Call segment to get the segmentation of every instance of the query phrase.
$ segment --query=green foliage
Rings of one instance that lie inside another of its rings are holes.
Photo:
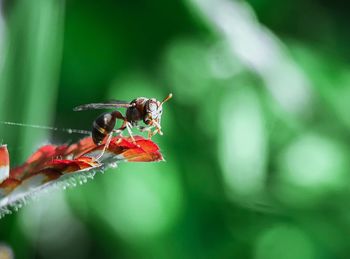
[[[0,121],[6,120],[68,128],[89,129],[97,111],[74,113],[72,107],[84,103],[115,99],[131,100],[140,96],[163,98],[171,91],[175,97],[165,105],[162,123],[164,137],[156,136],[153,140],[159,144],[167,162],[154,164],[122,165],[86,185],[63,194],[47,195],[46,199],[0,221],[0,240],[9,245],[18,258],[266,258],[347,258],[349,251],[346,237],[350,235],[349,184],[349,111],[350,85],[347,14],[338,4],[313,1],[293,1],[288,3],[268,0],[236,1],[232,0],[136,1],[73,1],[43,0],[32,1],[8,0],[3,3],[3,15],[7,30],[1,39],[0,66]],[[0,139],[9,146],[12,165],[18,164],[43,142],[63,143],[80,137],[63,133],[0,125]]]

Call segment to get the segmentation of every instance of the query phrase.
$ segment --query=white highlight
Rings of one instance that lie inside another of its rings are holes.
[[[330,187],[332,186],[336,188],[343,185],[345,180],[347,164],[345,153],[339,145],[331,140],[315,134],[309,134],[301,137],[291,144],[282,154],[282,163],[281,178],[294,185],[304,187],[309,189],[312,188]]]
[[[230,193],[236,196],[257,196],[263,189],[265,181],[265,174],[267,155],[267,147],[265,122],[257,94],[251,87],[246,87],[235,91],[224,98],[220,113],[222,115],[220,123],[220,129],[221,141],[219,151],[219,155],[223,169],[223,175]]]
[[[0,166],[0,183],[1,183],[9,177],[9,175],[10,167],[8,166]]]
[[[310,84],[305,75],[286,53],[286,47],[268,29],[259,24],[253,11],[247,3],[241,1],[225,0],[189,0],[201,13],[215,30],[218,31],[227,42],[231,50],[233,59],[238,57],[251,69],[261,76],[265,83],[267,88],[271,94],[286,111],[293,113],[300,113],[306,110],[310,104],[311,94]]]

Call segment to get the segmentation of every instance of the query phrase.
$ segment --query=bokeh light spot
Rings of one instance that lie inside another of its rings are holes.
[[[22,209],[19,213],[19,222],[23,232],[33,245],[37,245],[37,248],[41,256],[52,258],[79,258],[86,256],[87,252],[86,246],[88,245],[88,240],[87,233],[84,227],[77,218],[76,219],[65,200],[64,193],[60,192],[52,193],[40,199],[40,202],[34,202]]]
[[[267,138],[264,119],[261,106],[257,94],[252,87],[247,86],[227,95],[222,102],[220,124],[220,141],[219,154],[224,174],[224,178],[229,189],[233,195],[253,196],[258,194],[264,187],[267,150]]]
[[[304,232],[297,228],[293,226],[287,225],[278,225],[264,232],[258,239],[256,245],[255,254],[254,258],[257,259],[299,259],[309,259],[316,258],[314,249],[313,245],[310,240]]]
[[[12,259],[14,258],[14,254],[12,249],[11,248],[11,247],[6,244],[2,243],[0,243],[0,259]]]
[[[178,101],[185,102],[193,101],[193,99],[197,99],[202,97],[210,86],[210,79],[212,79],[212,74],[210,65],[208,51],[209,53],[209,44],[205,44],[205,41],[192,40],[188,39],[187,40],[177,41],[170,46],[164,57],[165,62],[164,69],[164,73],[174,88]]]
[[[141,240],[146,240],[150,237],[159,235],[172,227],[178,218],[182,208],[182,194],[177,177],[176,173],[170,166],[168,162],[164,171],[160,168],[160,164],[149,164],[146,166],[142,164],[128,164],[128,166],[124,166],[125,173],[119,171],[114,180],[106,182],[106,188],[108,191],[106,203],[100,215],[111,225],[114,230],[126,239],[130,241]]]
[[[344,150],[340,144],[332,140],[322,136],[314,134],[306,134],[297,139],[287,147],[285,151],[281,154],[279,161],[279,169],[278,186],[280,197],[286,201],[298,204],[312,204],[322,200],[328,193],[341,191],[345,185],[345,180],[347,164]]]

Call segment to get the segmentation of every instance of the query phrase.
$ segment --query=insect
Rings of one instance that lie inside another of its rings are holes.
[[[92,139],[96,145],[100,145],[107,136],[108,136],[105,146],[99,158],[101,157],[108,146],[112,137],[113,133],[121,134],[126,128],[133,142],[135,143],[131,130],[132,127],[137,127],[141,132],[147,131],[149,139],[150,138],[158,133],[162,136],[161,125],[162,105],[172,97],[171,92],[164,100],[160,102],[153,98],[139,97],[129,102],[128,101],[112,100],[108,102],[100,103],[93,103],[81,105],[74,108],[73,111],[79,111],[95,109],[108,109],[127,108],[125,116],[117,110],[111,112],[103,113],[94,120],[92,130]],[[124,121],[120,128],[114,130],[118,118]],[[139,121],[143,121],[146,126],[139,125]]]

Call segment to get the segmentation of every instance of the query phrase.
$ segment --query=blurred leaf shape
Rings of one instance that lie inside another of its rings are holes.
[[[38,245],[38,253],[41,257],[48,258],[86,258],[89,251],[85,248],[89,239],[86,227],[82,221],[74,214],[72,209],[66,201],[66,193],[62,192],[54,192],[42,197],[39,202],[34,202],[29,205],[31,206],[25,206],[18,215],[18,222],[22,230],[23,235],[27,238],[30,243]],[[72,243],[74,243],[74,249],[69,249]],[[85,199],[89,199],[85,195]]]
[[[339,143],[333,139],[314,133],[308,133],[301,136],[291,143],[280,155],[278,165],[278,175],[276,185],[277,197],[285,203],[289,205],[303,206],[309,208],[316,205],[327,202],[326,197],[333,195],[345,190],[347,183],[347,173],[348,163],[346,155],[346,149]]]
[[[204,40],[200,41],[191,39],[184,39],[174,43],[169,47],[164,56],[164,64],[163,73],[172,86],[173,86],[178,100],[186,103],[201,99],[204,96],[211,85],[211,80],[213,77],[210,65],[210,58],[208,55],[210,45],[212,45],[209,40],[207,44]]]
[[[146,242],[151,239],[155,239],[160,237],[172,229],[181,218],[184,208],[184,198],[180,180],[177,172],[176,165],[169,161],[166,165],[149,164],[145,166],[139,163],[128,164],[127,167],[120,168],[120,172],[116,175],[109,175],[101,179],[104,183],[103,203],[99,202],[91,203],[91,211],[95,211],[99,218],[99,222],[104,222],[114,230],[118,237],[123,239],[131,243],[140,242]],[[131,171],[134,173],[127,173]]]
[[[300,229],[290,224],[279,224],[274,226],[270,227],[264,232],[259,237],[256,242],[256,247],[253,258],[258,259],[276,259],[280,258],[293,259],[291,258],[309,259],[316,258],[315,249],[314,245],[308,236]]]
[[[264,115],[258,95],[254,88],[247,85],[247,86],[239,88],[227,94],[222,103],[220,111],[221,116],[220,121],[220,135],[219,155],[223,171],[223,176],[229,196],[234,199],[245,197],[247,199],[255,199],[261,197],[261,193],[264,189],[266,177],[266,168],[268,153],[267,135]]]
[[[32,3],[20,0],[21,1],[11,1],[11,7],[4,11],[6,26],[4,29],[4,38],[0,39],[3,43],[0,56],[0,118],[3,120],[13,117],[20,118],[22,122],[34,122],[38,124],[49,125],[53,123],[55,104],[57,96],[58,82],[61,66],[64,20],[65,1],[49,0],[39,0]],[[7,142],[17,146],[21,145],[22,152],[13,151],[12,157],[17,163],[26,159],[24,155],[32,151],[32,147],[34,143],[41,143],[48,138],[48,132],[44,131],[32,131],[28,128],[21,127],[8,132]],[[21,103],[20,107],[12,104],[17,103]]]
[[[19,209],[30,198],[44,191],[49,191],[54,187],[60,187],[64,188],[84,183],[90,178],[91,180],[97,171],[104,171],[110,167],[115,167],[120,161],[135,162],[143,162],[162,161],[163,159],[158,146],[150,140],[147,140],[139,136],[134,137],[137,142],[133,143],[130,138],[120,137],[114,137],[108,147],[98,162],[94,157],[98,156],[102,151],[104,147],[104,143],[98,146],[95,145],[90,137],[82,139],[78,143],[57,146],[53,145],[47,145],[40,148],[32,155],[28,159],[24,164],[14,169],[10,170],[9,177],[0,184],[0,217],[12,212],[10,211]],[[8,151],[3,149],[1,159],[3,161],[8,161]]]
[[[280,40],[267,28],[259,23],[255,13],[248,3],[241,1],[219,0],[188,0],[187,3],[217,34],[221,39],[225,40],[230,48],[232,59],[238,59],[250,70],[254,72],[261,77],[267,89],[281,108],[288,113],[297,115],[303,117],[304,112],[308,110],[312,101],[313,95],[309,80],[303,72],[291,58],[286,48]]]
[[[350,129],[350,117],[347,112],[350,108],[350,103],[348,100],[350,93],[350,68],[347,64],[333,58],[329,57],[329,53],[323,51],[314,47],[308,47],[307,45],[300,43],[293,43],[291,47],[296,58],[300,66],[308,75],[320,99],[317,107],[321,114],[323,119],[327,120],[330,125],[340,123]],[[331,112],[331,116],[327,116],[326,109]]]

